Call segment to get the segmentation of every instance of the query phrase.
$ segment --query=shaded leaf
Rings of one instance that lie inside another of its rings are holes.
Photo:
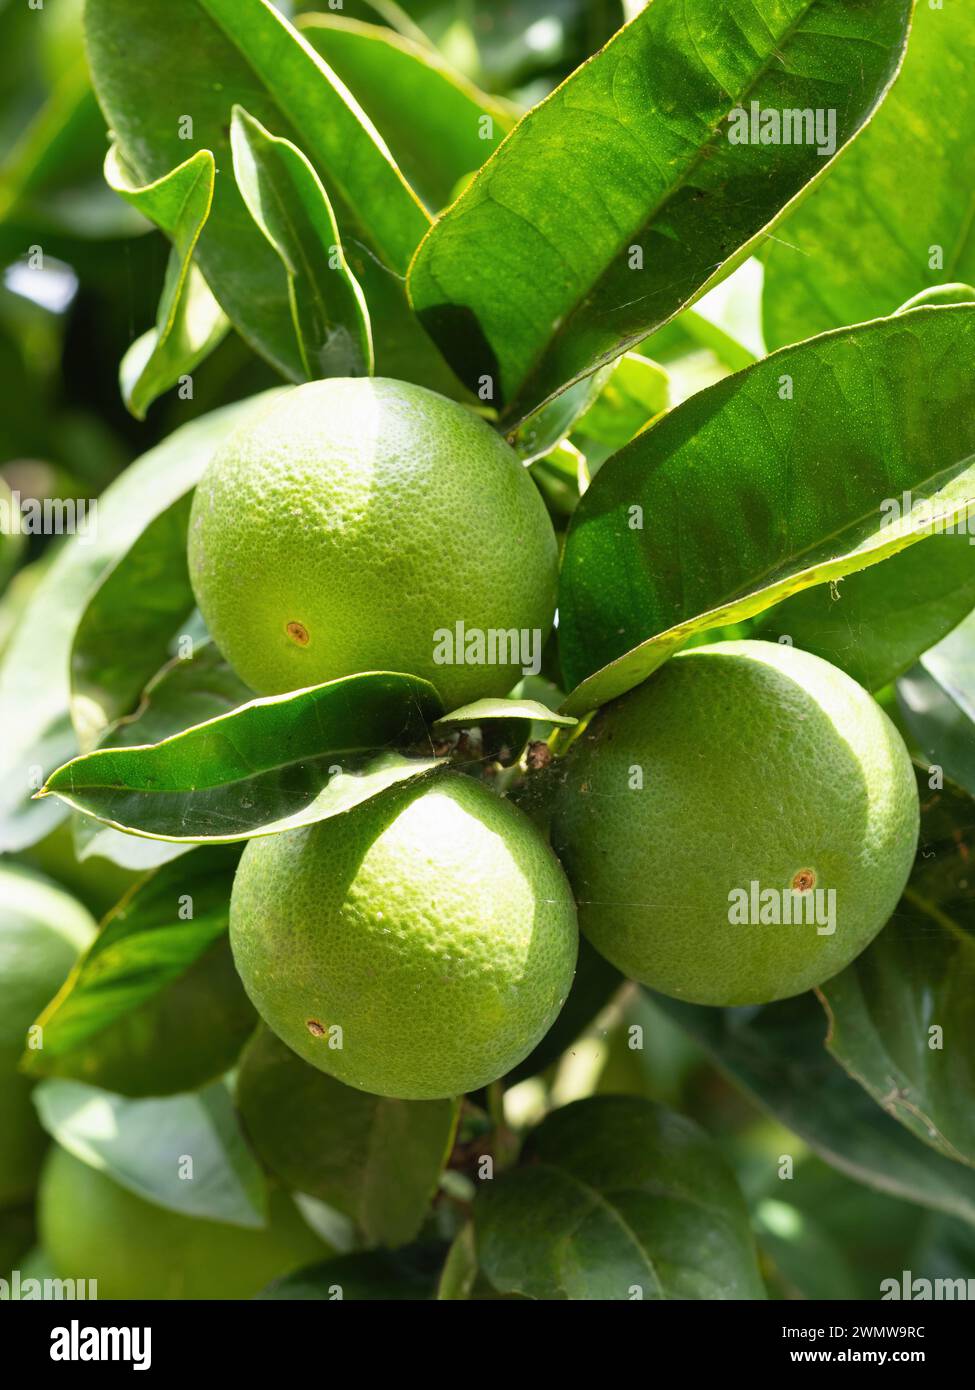
[[[560,599],[560,654],[568,680],[585,682],[571,695],[565,709],[578,714],[637,685],[695,633],[741,621],[806,588],[867,567],[932,534],[932,508],[946,525],[964,522],[975,491],[975,417],[968,408],[975,351],[975,308],[927,308],[830,334],[782,351],[694,396],[608,461],[582,499],[571,524],[565,548]],[[882,506],[907,494],[910,505],[897,513]]]
[[[315,1301],[397,1300],[424,1301],[435,1298],[439,1272],[444,1258],[444,1248],[423,1244],[395,1251],[377,1250],[345,1255],[299,1271],[275,1281],[256,1297],[260,1300]]]
[[[166,1095],[192,1090],[214,1079],[234,1064],[257,1019],[233,967],[227,936],[230,892],[238,855],[224,850],[201,850],[157,872],[128,894],[110,916],[58,995],[37,1020],[43,1031],[43,1048],[26,1052],[23,1067],[31,1075],[69,1077],[129,1096]]]
[[[457,1101],[406,1101],[390,1099],[355,1090],[305,1063],[270,1031],[262,1027],[244,1053],[237,1081],[237,1103],[245,1129],[261,1161],[289,1187],[314,1196],[351,1218],[370,1244],[402,1245],[414,1239],[422,1225],[452,1145],[458,1111]]]
[[[639,342],[740,262],[788,203],[828,166],[816,143],[732,143],[732,119],[744,106],[835,111],[837,148],[842,148],[868,120],[896,72],[906,43],[912,0],[728,0],[716,10],[711,0],[654,0],[547,99],[531,111],[422,242],[410,270],[410,293],[418,314],[463,381],[476,391],[482,377],[491,377],[502,418],[516,423],[562,389]]]
[[[764,1297],[743,1198],[721,1155],[695,1123],[651,1102],[629,1097],[598,1097],[573,1103],[552,1113],[528,1138],[520,1166],[481,1186],[474,1208],[478,1251],[482,1269],[496,1289],[542,1299],[759,1299]]]
[[[826,1021],[814,995],[809,993],[771,1005],[726,1010],[693,1005],[655,994],[653,1002],[704,1047],[717,1067],[830,1164],[850,1177],[886,1193],[975,1223],[975,1171],[934,1152],[886,1114],[825,1050]]]
[[[313,167],[296,146],[274,136],[240,106],[233,107],[231,142],[236,183],[254,220],[281,259],[287,275],[291,315],[305,378],[370,375],[373,365],[372,337],[367,307],[361,290],[346,261],[331,203]]]
[[[898,705],[908,729],[929,760],[932,767],[939,767],[971,795],[975,797],[975,615],[971,615],[923,656],[918,664],[902,677],[897,686]]]
[[[831,1024],[826,1047],[878,1103],[916,1136],[947,1157],[975,1165],[975,1117],[969,1100],[975,1089],[975,1026],[970,1003],[975,977],[975,936],[971,931],[971,861],[975,846],[975,805],[970,797],[954,789],[930,791],[921,777],[922,825],[918,861],[895,919],[853,963],[819,989]]]
[[[186,493],[154,518],[99,582],[77,626],[71,651],[72,715],[81,748],[88,750],[101,739],[108,727],[135,707],[144,683],[146,668],[161,666],[167,658],[172,640],[195,606],[186,560],[186,539],[192,494]],[[140,652],[140,662],[132,662],[132,651]]]

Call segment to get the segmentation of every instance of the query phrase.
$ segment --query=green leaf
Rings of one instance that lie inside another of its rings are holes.
[[[463,381],[474,390],[489,376],[503,420],[516,423],[566,386],[637,344],[741,262],[787,204],[828,166],[816,143],[732,143],[735,113],[755,102],[762,108],[835,111],[837,148],[841,149],[866,123],[896,73],[906,41],[913,0],[728,0],[716,9],[711,0],[656,0],[525,118],[423,241],[410,270],[410,294],[419,315]]]
[[[391,673],[365,673],[283,695],[261,698],[148,746],[100,749],[67,763],[49,778],[41,795],[56,794],[73,807],[116,828],[152,838],[191,843],[228,843],[310,824],[347,811],[401,781],[426,775],[441,765],[434,759],[370,756],[377,748],[404,746],[424,737],[427,724],[440,710],[434,689],[419,678]]]
[[[758,616],[747,635],[755,639],[777,641],[782,637],[843,669],[866,688],[877,692],[907,670],[925,651],[947,634],[975,607],[975,552],[966,533],[940,535],[928,545],[910,547],[880,565],[852,574],[834,584],[815,586],[795,595]]]
[[[330,195],[352,269],[364,291],[373,317],[385,325],[377,366],[385,374],[436,386],[450,375],[407,307],[402,277],[430,220],[362,111],[304,39],[264,0],[171,0],[163,7],[154,0],[88,0],[85,17],[88,52],[95,89],[127,163],[145,184],[161,178],[196,149],[210,150],[220,170],[231,170],[230,125],[233,105],[242,105],[267,128],[305,152]],[[216,181],[211,211],[195,249],[195,258],[211,290],[241,335],[287,377],[298,382],[305,376],[292,325],[288,278],[280,258],[253,220],[233,179],[225,175]]]
[[[975,937],[967,927],[971,915],[970,865],[974,847],[971,797],[951,789],[933,792],[921,781],[922,826],[918,860],[897,914],[871,946],[840,974],[819,988],[830,1022],[828,1050],[883,1108],[916,1136],[947,1157],[975,1165],[975,1023],[970,1002],[971,982],[975,974]]]
[[[171,1097],[133,1100],[72,1080],[52,1079],[39,1083],[33,1097],[44,1128],[63,1148],[136,1194],[174,1212],[256,1229],[263,1226],[267,1199],[264,1180],[240,1130],[227,1087],[220,1081],[199,1092]]]
[[[482,165],[515,123],[516,111],[507,103],[484,92],[452,68],[432,46],[398,34],[391,29],[330,14],[314,13],[295,20],[301,33],[349,89],[374,122],[401,169],[432,212],[452,201],[457,183]]]
[[[975,797],[975,613],[935,646],[897,682],[897,703],[905,724],[933,768],[940,770]]]
[[[146,680],[146,670],[155,670],[166,661],[172,640],[195,606],[186,560],[186,539],[192,494],[185,494],[154,518],[96,587],[76,630],[71,652],[71,712],[81,748],[90,750],[112,724],[133,709]],[[139,652],[139,659],[133,662],[132,653]]]
[[[112,189],[164,231],[173,241],[155,326],[135,342],[126,353],[120,368],[120,381],[124,403],[137,419],[144,419],[150,404],[187,374],[221,341],[230,325],[191,259],[212,204],[215,175],[214,159],[210,150],[201,150],[154,183],[139,187],[117,146],[113,145],[105,159],[105,180]]]
[[[967,408],[975,359],[975,308],[964,306],[922,309],[837,332],[786,349],[692,397],[606,463],[579,504],[566,539],[560,598],[560,653],[567,680],[584,682],[570,697],[565,710],[578,714],[622,693],[644,680],[692,635],[747,619],[801,590],[869,567],[932,533],[931,510],[955,526],[975,496],[975,417]]]
[[[369,1244],[402,1245],[414,1239],[424,1221],[453,1141],[459,1107],[456,1101],[406,1101],[383,1098],[350,1088],[303,1062],[269,1030],[261,1028],[243,1055],[237,1083],[237,1103],[245,1129],[261,1162],[288,1187],[317,1197],[353,1220]]]
[[[510,442],[523,460],[530,463],[548,455],[564,441],[582,416],[588,412],[611,375],[616,364],[609,364],[593,374],[576,382],[526,418],[510,435]]]
[[[392,1300],[425,1301],[434,1299],[444,1252],[441,1246],[417,1245],[394,1251],[376,1250],[344,1255],[293,1273],[275,1281],[257,1296],[260,1301],[323,1301]]]
[[[887,314],[928,285],[975,279],[975,242],[970,235],[973,210],[971,180],[959,172],[969,167],[975,119],[975,90],[970,80],[968,55],[975,46],[975,12],[969,5],[951,4],[935,9],[924,3],[917,5],[903,71],[874,121],[823,182],[782,224],[766,248],[765,333],[772,348],[834,327]],[[943,250],[940,266],[933,255],[935,246]]]
[[[475,760],[478,756],[510,765],[517,761],[531,738],[545,738],[553,726],[574,725],[577,721],[573,718],[561,715],[535,700],[523,698],[485,698],[455,710],[436,721],[433,733],[450,737],[459,732],[462,741],[459,745],[462,751],[468,746]],[[479,731],[472,739],[468,733],[471,729]]]
[[[275,393],[265,393],[214,412],[179,429],[129,467],[98,500],[97,525],[66,540],[34,590],[0,663],[0,725],[4,730],[0,753],[0,850],[13,851],[39,841],[65,814],[54,800],[30,800],[48,772],[72,756],[78,744],[69,717],[71,647],[91,591],[155,518],[195,486],[217,445],[252,413],[264,409]],[[155,669],[150,665],[144,674],[147,680]],[[139,654],[129,653],[134,664]]]
[[[464,1301],[469,1299],[474,1288],[479,1270],[473,1222],[468,1221],[460,1230],[452,1243],[443,1268],[436,1295],[439,1301]]]
[[[369,375],[373,367],[373,348],[369,316],[361,288],[348,267],[331,205],[317,173],[301,151],[288,141],[274,136],[240,106],[233,107],[231,142],[236,183],[254,220],[281,259],[287,275],[290,309],[300,356],[307,381],[324,377]]]
[[[621,448],[669,407],[669,383],[666,371],[657,364],[635,353],[627,353],[617,363],[591,406],[574,424],[573,432],[589,461],[596,455],[592,443],[598,444],[603,458]]]
[[[764,1297],[743,1199],[730,1170],[708,1137],[691,1121],[651,1102],[629,1097],[599,1097],[576,1102],[554,1112],[528,1137],[521,1166],[481,1185],[474,1208],[480,1266],[498,1292],[514,1292],[540,1299],[760,1299]]]
[[[129,893],[107,919],[101,931],[55,999],[37,1021],[43,1030],[43,1047],[26,1052],[22,1069],[35,1076],[60,1076],[90,1083],[131,1097],[168,1095],[195,1089],[215,1079],[233,1065],[255,1025],[255,1016],[234,969],[227,936],[230,891],[238,855],[224,850],[200,850],[155,873]]]
[[[975,644],[975,618],[973,614],[924,656],[897,684],[898,705],[905,724],[933,768],[939,768],[971,795],[975,796]]]
[[[654,1003],[705,1048],[714,1064],[742,1089],[835,1168],[859,1182],[896,1197],[975,1222],[975,1171],[933,1151],[885,1113],[825,1050],[826,1021],[813,993],[809,993],[771,1005],[725,1010],[695,1005],[654,994]]]

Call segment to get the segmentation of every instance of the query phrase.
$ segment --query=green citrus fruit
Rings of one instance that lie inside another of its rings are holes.
[[[176,1213],[143,1199],[61,1148],[53,1148],[45,1164],[39,1197],[39,1226],[44,1247],[61,1278],[96,1280],[100,1299],[249,1299],[277,1276],[328,1257],[331,1252],[303,1221],[289,1195],[277,1187],[271,1190],[267,1227],[250,1229]]]
[[[604,708],[569,753],[551,834],[576,893],[582,929],[598,950],[627,975],[677,998],[713,1005],[761,1003],[797,994],[833,976],[859,954],[888,920],[902,892],[914,859],[919,827],[918,797],[909,754],[893,725],[872,698],[848,676],[815,656],[785,645],[748,641],[720,643],[679,654],[641,687]]]
[[[468,410],[421,387],[385,379],[330,379],[299,386],[230,438],[212,460],[196,491],[190,522],[189,563],[198,604],[215,641],[241,677],[260,694],[278,693],[369,670],[398,670],[431,679],[450,707],[511,689],[531,662],[529,644],[545,640],[554,616],[558,548],[545,507],[523,465],[500,436]],[[524,652],[513,653],[502,633],[526,634]]]
[[[429,1100],[471,1091],[505,1074],[529,1052],[552,1024],[569,991],[578,950],[575,910],[568,884],[553,853],[524,813],[467,776],[448,774],[366,803],[352,812],[299,830],[250,840],[236,873],[231,902],[231,940],[238,971],[255,1006],[273,1031],[300,1056],[349,1085],[386,1096]]]
[[[0,1207],[25,1199],[33,1191],[47,1139],[37,1120],[30,1096],[33,1084],[18,1071],[18,1063],[27,1045],[27,1031],[61,986],[79,954],[95,936],[96,924],[88,912],[71,896],[42,877],[16,866],[1,866],[0,871],[0,1089]]]

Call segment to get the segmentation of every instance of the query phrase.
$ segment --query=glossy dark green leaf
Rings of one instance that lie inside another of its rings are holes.
[[[425,1301],[435,1297],[439,1273],[446,1251],[440,1246],[416,1245],[397,1251],[377,1250],[348,1254],[299,1271],[275,1281],[256,1297],[261,1300],[310,1301],[406,1300]]]
[[[168,1095],[197,1088],[216,1078],[234,1064],[257,1019],[234,969],[227,936],[229,901],[237,855],[230,850],[199,850],[156,872],[127,896],[111,914],[59,994],[37,1021],[43,1029],[43,1047],[25,1053],[24,1068],[30,1075],[72,1078],[132,1097]]]
[[[41,1121],[48,1133],[77,1158],[103,1171],[123,1187],[163,1207],[180,1213],[246,1227],[262,1227],[266,1208],[266,1186],[260,1170],[240,1130],[228,1088],[220,1081],[198,1092],[162,1098],[130,1099],[72,1080],[55,1078],[41,1082],[33,1093]]]
[[[116,145],[106,157],[105,177],[109,187],[162,229],[173,241],[155,326],[132,344],[120,366],[121,391],[127,407],[138,419],[144,419],[150,404],[187,374],[220,342],[230,325],[191,258],[211,207],[215,175],[213,154],[202,149],[157,181],[142,187],[133,177]]]
[[[655,1004],[706,1049],[715,1065],[830,1164],[857,1181],[895,1196],[975,1223],[975,1171],[933,1151],[882,1110],[861,1086],[851,1079],[825,1048],[827,1021],[813,993],[774,1004],[736,1009],[719,1009],[689,1004],[653,994]]]
[[[0,726],[5,731],[0,747],[0,850],[20,849],[42,838],[65,814],[54,799],[30,801],[48,773],[73,755],[78,745],[69,717],[71,647],[92,590],[153,520],[194,487],[217,445],[253,411],[264,409],[274,394],[266,393],[216,411],[177,430],[134,463],[98,499],[97,523],[87,533],[68,538],[34,590],[0,663]],[[156,668],[150,663],[143,676],[147,681]],[[138,663],[139,653],[129,652],[130,661]]]
[[[975,278],[975,243],[971,236],[971,180],[963,171],[970,168],[972,137],[975,126],[975,89],[970,79],[968,55],[975,46],[975,12],[970,5],[949,3],[939,7],[918,3],[903,71],[875,120],[816,190],[785,220],[763,250],[766,263],[765,330],[771,348],[832,328],[889,313],[925,287]]]
[[[232,107],[241,104],[274,135],[291,141],[308,156],[331,198],[352,268],[365,293],[373,317],[386,325],[377,363],[381,372],[434,385],[450,376],[408,309],[402,280],[412,254],[430,220],[361,111],[313,50],[266,0],[171,0],[163,7],[151,0],[89,0],[85,10],[88,50],[95,89],[127,163],[144,184],[160,178],[198,149],[211,150],[222,175],[216,182],[211,212],[194,255],[213,293],[241,335],[287,377],[300,382],[305,376],[293,332],[287,275],[279,257],[250,216],[232,177],[230,133]]]
[[[975,415],[968,409],[975,356],[975,308],[961,306],[922,309],[829,334],[775,354],[695,395],[609,460],[588,489],[573,518],[565,547],[560,598],[560,653],[567,680],[584,682],[570,697],[566,709],[578,714],[637,685],[694,634],[755,616],[779,600],[881,561],[932,533],[933,508],[943,525],[964,523],[975,489]]]
[[[346,811],[399,782],[426,775],[440,765],[435,759],[372,755],[379,749],[407,746],[425,736],[427,725],[441,710],[434,688],[420,678],[390,673],[366,673],[280,696],[264,697],[148,746],[99,749],[65,764],[49,778],[42,793],[58,795],[71,806],[118,829],[154,838],[186,842],[228,843],[306,825]]]
[[[479,90],[468,79],[453,70],[433,46],[398,34],[392,29],[329,13],[324,12],[298,17],[297,27],[359,102],[381,134],[408,180],[434,213],[452,200],[460,180],[480,167],[514,125],[517,113],[504,101]]]
[[[787,637],[793,644],[819,656],[846,671],[869,690],[878,691],[908,669],[925,651],[952,630],[975,606],[975,552],[968,535],[963,533],[934,537],[930,545],[911,547],[881,564],[848,576],[835,584],[816,586],[797,594],[758,616],[748,634],[752,638],[774,641]]]
[[[842,148],[870,118],[902,60],[912,0],[728,0],[717,9],[711,0],[655,0],[525,119],[423,241],[410,270],[410,292],[417,311],[461,378],[475,391],[487,376],[504,419],[517,422],[564,387],[637,344],[740,262],[790,201],[828,166],[822,150]],[[733,143],[737,111],[767,108],[834,112],[836,143]]]
[[[764,1297],[743,1197],[729,1168],[708,1137],[690,1120],[649,1101],[628,1097],[598,1097],[574,1103],[552,1113],[528,1138],[519,1167],[481,1184],[474,1206],[480,1266],[498,1292],[516,1292],[538,1299],[759,1299]]]
[[[457,1101],[396,1101],[353,1089],[306,1064],[270,1031],[262,1027],[244,1053],[237,1081],[237,1103],[247,1135],[262,1163],[290,1189],[313,1195],[352,1219],[368,1243],[398,1246],[415,1239],[425,1218],[452,1145],[458,1111]]]
[[[195,606],[186,560],[186,540],[191,496],[188,492],[155,517],[100,582],[78,623],[71,652],[72,715],[81,748],[88,750],[99,741],[109,726],[134,708],[145,681],[145,670],[159,667],[166,661],[172,640]],[[140,653],[137,663],[132,660],[133,651]]]
[[[905,724],[932,767],[937,767],[975,798],[975,617],[969,617],[928,652],[897,683],[898,707]]]
[[[588,377],[579,380],[531,414],[510,434],[510,442],[523,460],[529,463],[548,455],[564,441],[582,416],[588,412],[611,375],[615,364],[609,364]]]
[[[832,1054],[884,1109],[919,1138],[943,1155],[975,1166],[975,1020],[970,1002],[975,984],[975,936],[970,929],[973,894],[970,879],[975,843],[975,804],[967,794],[949,789],[932,792],[921,778],[922,824],[918,861],[897,914],[885,930],[848,968],[819,988],[831,1023],[827,1045]]]
[[[335,376],[370,375],[373,365],[372,338],[368,312],[360,286],[348,267],[331,204],[316,172],[302,152],[289,141],[275,137],[241,107],[235,106],[232,119],[231,140],[235,178],[240,192],[254,220],[281,260],[287,276],[291,317],[306,380]]]

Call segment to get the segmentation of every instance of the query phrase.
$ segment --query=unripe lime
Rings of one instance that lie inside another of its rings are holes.
[[[568,883],[548,845],[525,814],[468,776],[447,774],[366,803],[352,812],[305,828],[249,841],[237,871],[231,901],[231,940],[238,971],[255,1006],[273,1031],[300,1056],[349,1085],[386,1096],[427,1100],[461,1094],[497,1079],[527,1055],[555,1020],[571,985],[577,950],[576,914]]]
[[[13,865],[0,867],[0,1093],[0,1207],[25,1199],[34,1189],[47,1139],[37,1120],[30,1097],[32,1083],[18,1071],[18,1063],[28,1044],[28,1029],[62,985],[78,955],[95,936],[96,924],[88,912],[70,895],[40,876]]]
[[[525,648],[545,640],[554,616],[558,549],[545,506],[522,464],[502,438],[469,410],[421,387],[386,379],[328,379],[299,386],[230,438],[214,457],[196,491],[190,523],[189,564],[198,604],[215,641],[240,676],[260,694],[278,693],[369,670],[397,670],[431,679],[451,708],[479,696],[506,693],[532,658],[511,650],[510,640],[525,632]],[[484,634],[480,665],[476,633]]]
[[[748,641],[721,643],[680,653],[642,686],[603,709],[569,754],[551,833],[577,895],[582,929],[599,951],[630,977],[678,998],[715,1006],[766,1002],[803,992],[836,974],[864,949],[893,913],[914,861],[919,825],[918,797],[910,758],[895,728],[873,699],[852,679],[820,658],[788,646]]]
[[[279,1188],[271,1189],[267,1227],[251,1229],[175,1213],[142,1198],[59,1147],[54,1147],[45,1164],[39,1197],[40,1238],[60,1278],[96,1280],[99,1299],[240,1299],[252,1297],[270,1281],[301,1266],[326,1259],[331,1252],[303,1221],[289,1195]]]

